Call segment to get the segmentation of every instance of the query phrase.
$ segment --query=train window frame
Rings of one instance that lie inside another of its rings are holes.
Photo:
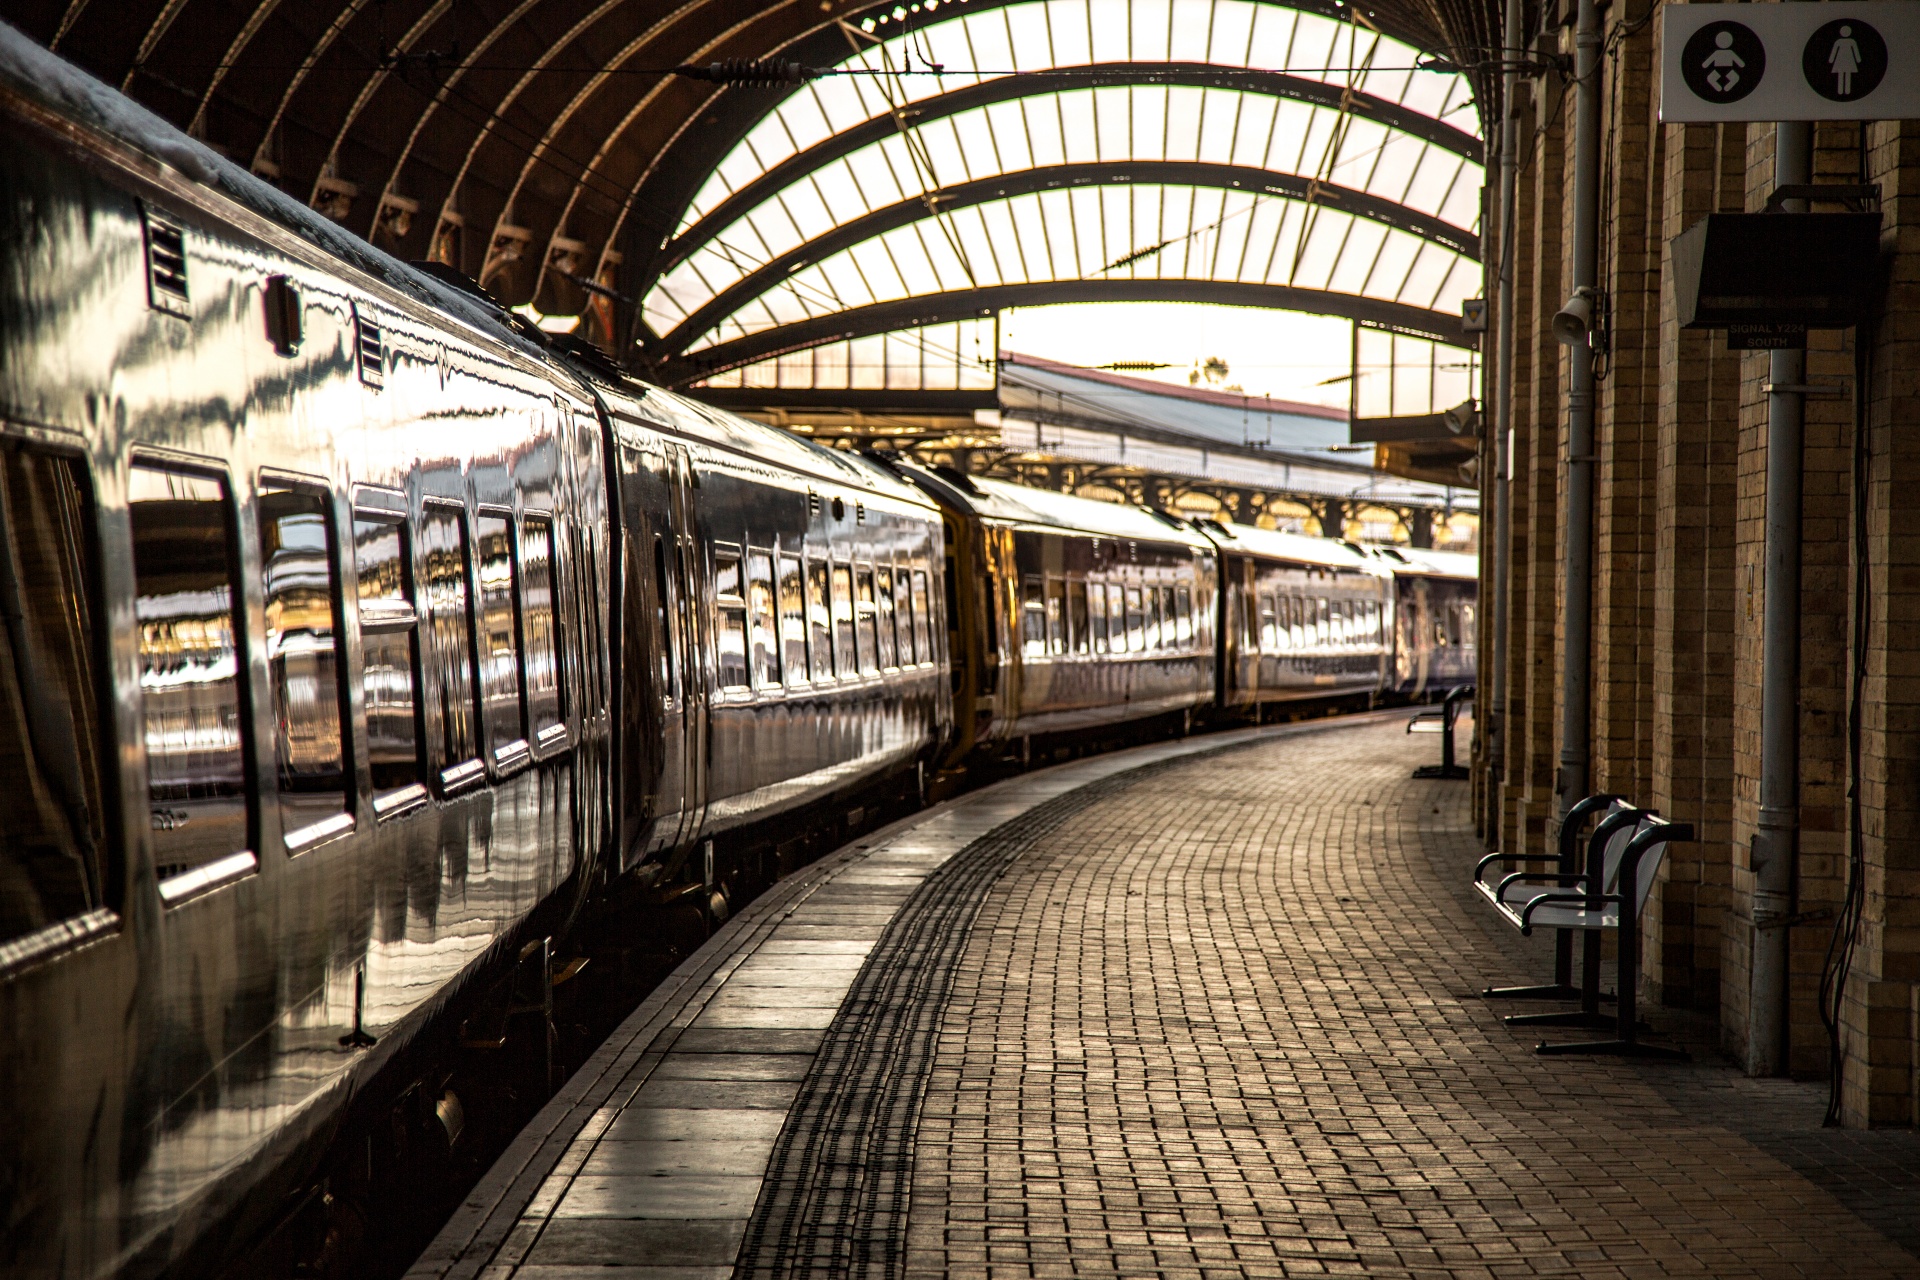
[[[803,687],[811,684],[808,643],[807,588],[805,561],[800,548],[789,551],[782,547],[776,550],[777,577],[776,598],[781,671],[784,685],[789,688]],[[787,591],[790,581],[793,593],[790,599]],[[798,634],[789,634],[790,623]]]
[[[1043,575],[1030,573],[1022,575],[1020,603],[1022,622],[1022,655],[1027,658],[1043,658],[1047,652],[1046,602],[1045,580]]]
[[[1126,609],[1123,583],[1109,578],[1106,583],[1108,654],[1127,653]]]
[[[1192,647],[1200,639],[1193,609],[1193,594],[1190,585],[1180,584],[1173,588],[1175,603],[1178,639],[1183,649]]]
[[[747,604],[744,588],[746,565],[741,544],[716,542],[711,544],[711,577],[714,608],[713,654],[715,687],[721,699],[729,701],[750,698],[752,691],[752,670],[749,662]],[[737,637],[738,652],[729,650],[728,639]]]
[[[879,675],[881,668],[878,651],[879,621],[877,594],[877,577],[871,554],[863,550],[853,565],[853,598],[859,669],[863,675]]]
[[[423,498],[415,542],[416,566],[427,570],[423,577],[426,611],[422,664],[429,705],[428,734],[429,771],[436,774],[442,797],[451,798],[481,785],[486,777],[484,732],[479,697],[478,651],[473,530],[466,504],[457,499]],[[429,522],[445,520],[458,535],[459,573],[436,579],[429,560],[435,549],[425,544]],[[447,712],[463,701],[467,721],[469,753],[457,759],[450,747]],[[457,583],[462,597],[444,620],[436,591],[440,583]],[[460,658],[466,683],[464,691],[447,688],[443,658]],[[441,650],[442,637],[463,643],[463,654]]]
[[[812,684],[825,684],[836,679],[835,644],[831,603],[831,558],[825,550],[814,544],[808,544],[805,549],[804,564],[806,580],[809,668]]]
[[[368,757],[368,784],[376,821],[383,821],[423,807],[428,799],[426,748],[424,679],[421,664],[421,611],[413,559],[414,545],[413,530],[404,512],[373,505],[378,499],[363,490],[356,490],[352,512],[355,572],[355,607],[360,637],[359,683],[362,691],[361,740],[366,744]],[[374,702],[369,693],[369,638],[405,636],[409,705],[408,719],[412,725],[414,754],[413,780],[396,786],[381,787],[373,758],[376,742],[372,724]],[[367,563],[362,557],[363,530],[393,530],[397,544],[394,560],[399,576],[397,596],[369,597]],[[370,613],[370,599],[387,602]]]
[[[934,637],[938,632],[932,614],[932,595],[929,571],[917,560],[912,569],[912,586],[913,624],[918,665],[922,667],[934,667],[937,662]]]
[[[1158,584],[1148,581],[1142,587],[1143,651],[1156,652],[1163,648],[1160,616],[1160,594]]]
[[[483,756],[496,778],[504,778],[527,764],[531,759],[523,662],[525,649],[520,612],[519,529],[511,507],[481,503],[474,512],[472,574],[477,589],[471,600],[475,638]],[[490,592],[486,546],[489,523],[497,523],[507,539],[506,554],[499,560],[508,575],[504,591],[497,592],[506,602],[508,658],[500,659],[501,650],[493,648]],[[500,714],[496,717],[492,683],[496,675],[512,677],[511,710],[507,710],[503,678]],[[496,719],[507,731],[496,737]]]
[[[661,682],[663,709],[671,711],[679,705],[679,680],[680,664],[675,661],[676,650],[670,578],[665,535],[656,532],[653,539],[654,595],[654,620],[658,628],[659,676]]]
[[[1174,586],[1164,582],[1159,589],[1162,624],[1162,647],[1171,650],[1183,650],[1191,635],[1183,625],[1187,621],[1177,608],[1177,596]]]
[[[1108,654],[1108,621],[1106,595],[1107,585],[1103,580],[1093,579],[1085,583],[1089,626],[1090,652],[1095,655]]]
[[[921,660],[915,641],[913,592],[911,563],[903,558],[896,558],[893,581],[894,601],[893,612],[896,635],[896,664],[903,670],[918,665]]]
[[[744,562],[745,595],[747,610],[747,663],[753,688],[765,692],[781,689],[781,660],[775,553],[771,548],[748,544]]]
[[[226,611],[232,630],[235,730],[240,768],[241,846],[183,867],[171,875],[161,874],[174,864],[161,862],[161,851],[150,834],[145,848],[155,872],[156,891],[164,908],[175,909],[256,874],[259,868],[259,781],[256,756],[255,690],[252,669],[256,641],[249,624],[240,525],[243,511],[230,473],[218,464],[196,456],[135,450],[129,460],[126,496],[131,541],[129,564],[137,618],[142,593],[139,549],[134,476],[144,471],[204,482],[216,486],[221,538],[227,554],[226,582],[229,598]],[[144,647],[138,634],[135,641],[142,724],[138,750],[152,813],[153,768]],[[179,814],[169,810],[165,827],[152,820],[150,831],[169,835],[187,823],[172,821]]]
[[[1057,575],[1047,575],[1045,582],[1045,605],[1047,633],[1047,655],[1055,657],[1062,656],[1068,652],[1066,589],[1065,579]]]
[[[10,627],[3,642],[16,687],[64,689],[63,707],[34,712],[20,698],[21,743],[30,759],[27,772],[46,769],[37,761],[43,750],[59,755],[64,748],[36,740],[30,722],[45,712],[64,711],[71,733],[72,758],[54,763],[55,772],[72,772],[83,795],[66,798],[71,857],[81,868],[73,886],[83,900],[54,907],[39,903],[45,922],[15,933],[0,925],[0,981],[119,931],[123,917],[127,848],[119,836],[112,649],[103,578],[104,561],[98,535],[99,489],[85,455],[12,437],[0,437],[0,589],[21,594],[15,616],[22,628],[31,628],[26,655],[16,652]],[[17,530],[22,524],[40,534],[41,551],[54,553],[70,583],[56,598],[69,604],[60,623],[42,623],[43,605],[34,600]],[[23,489],[35,483],[21,465],[28,457],[71,484],[65,493],[43,491],[30,495],[54,506],[54,520],[36,521],[19,513],[8,483],[17,476]],[[43,662],[48,629],[62,624],[72,637],[63,647],[72,678],[49,677]],[[62,807],[60,796],[45,797],[50,808]]]
[[[262,647],[269,671],[267,686],[275,729],[276,793],[281,803],[281,841],[288,855],[302,854],[350,834],[356,829],[356,778],[349,694],[350,676],[344,620],[344,581],[341,569],[340,541],[332,489],[323,479],[265,467],[258,473],[254,504],[260,559],[262,611],[266,626]],[[327,577],[326,598],[332,614],[333,701],[338,740],[339,811],[327,816],[287,826],[289,792],[285,736],[293,718],[281,703],[280,682],[272,673],[276,649],[273,624],[274,592],[267,562],[266,501],[274,491],[300,496],[313,504],[324,531]]]
[[[1077,576],[1069,579],[1066,585],[1066,621],[1068,652],[1082,656],[1092,653],[1089,614],[1088,585],[1084,579]]]
[[[832,555],[829,562],[829,601],[832,626],[833,659],[836,675],[842,679],[857,679],[861,670],[854,600],[854,582],[853,567],[845,552],[841,551]]]
[[[515,546],[517,567],[516,602],[520,631],[521,683],[525,731],[539,760],[566,749],[571,744],[570,709],[564,654],[565,617],[562,598],[561,534],[565,527],[550,511],[535,509],[521,512]],[[544,653],[536,653],[536,595],[534,564],[543,564],[545,603]],[[547,551],[543,561],[532,553],[533,531],[538,529],[543,533]],[[534,675],[543,671],[550,675],[551,690],[535,690]]]
[[[1141,583],[1129,582],[1123,586],[1123,593],[1126,622],[1127,653],[1145,652],[1145,631],[1143,611],[1143,597]]]
[[[876,627],[879,643],[879,652],[876,664],[882,672],[897,672],[900,668],[898,645],[894,568],[890,557],[882,556],[877,558],[873,567],[874,583],[874,603],[876,611]]]

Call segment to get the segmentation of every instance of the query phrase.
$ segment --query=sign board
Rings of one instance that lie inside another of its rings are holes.
[[[1920,5],[1907,0],[1844,0],[1819,4],[1669,4],[1664,7],[1661,119],[1667,122],[1893,120],[1920,118]]]

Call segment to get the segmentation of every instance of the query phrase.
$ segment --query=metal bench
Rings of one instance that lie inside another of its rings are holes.
[[[1455,763],[1455,724],[1463,704],[1475,700],[1475,686],[1461,686],[1450,691],[1445,697],[1440,709],[1420,712],[1408,721],[1406,732],[1439,732],[1442,736],[1442,761],[1439,765],[1421,766],[1414,770],[1412,776],[1418,778],[1462,779],[1469,777],[1469,769]]]
[[[1496,910],[1525,936],[1540,926],[1583,931],[1587,937],[1583,982],[1583,1015],[1598,1015],[1599,936],[1608,929],[1619,932],[1616,1031],[1614,1039],[1540,1044],[1535,1051],[1545,1056],[1585,1053],[1685,1061],[1688,1056],[1683,1050],[1643,1044],[1638,1040],[1637,987],[1640,918],[1668,844],[1695,838],[1691,825],[1668,822],[1642,810],[1610,814],[1588,842],[1588,862],[1578,889],[1552,888],[1523,899],[1495,900]],[[1629,827],[1633,833],[1620,851],[1609,878],[1607,856],[1618,834]],[[1611,878],[1614,890],[1605,888]]]
[[[1541,861],[1536,856],[1495,853],[1483,857],[1474,868],[1473,881],[1480,894],[1497,907],[1503,892],[1519,898],[1539,892],[1578,888],[1585,859],[1580,837],[1590,817],[1605,821],[1618,813],[1639,812],[1616,795],[1600,794],[1582,799],[1571,808],[1560,825],[1558,871],[1552,880],[1536,880],[1513,874],[1493,885],[1483,878],[1490,868]],[[1612,1020],[1598,1013],[1599,1001],[1613,998],[1588,989],[1597,987],[1597,981],[1585,987],[1573,983],[1573,929],[1556,930],[1554,979],[1550,984],[1484,989],[1484,998],[1581,1001],[1584,1010],[1567,1014],[1529,1014],[1510,1016],[1509,1021],[1547,1025],[1606,1026]],[[1596,974],[1599,960],[1596,942],[1592,962]],[[1610,877],[1606,887],[1613,888]]]

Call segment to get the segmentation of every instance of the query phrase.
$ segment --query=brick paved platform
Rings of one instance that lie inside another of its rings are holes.
[[[1820,1086],[1740,1078],[1699,1039],[1690,1065],[1540,1057],[1474,992],[1545,975],[1545,949],[1502,930],[1467,895],[1464,878],[1477,852],[1460,783],[1409,779],[1434,748],[1391,719],[1336,728],[1192,740],[1016,779],[835,855],[758,901],[644,1005],[520,1140],[423,1259],[415,1275],[634,1280],[723,1275],[1236,1276],[1920,1277],[1920,1142],[1913,1134],[1822,1131]],[[1660,1030],[1688,1037],[1686,1021],[1653,1009]]]

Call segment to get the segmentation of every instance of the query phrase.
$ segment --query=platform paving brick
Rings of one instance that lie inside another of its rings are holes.
[[[1477,853],[1462,784],[1408,778],[1432,748],[1394,723],[1255,745],[1164,769],[1040,841],[996,882],[977,915],[945,1008],[914,1147],[905,1275],[962,1277],[1351,1275],[1440,1277],[1917,1277],[1920,1261],[1870,1225],[1873,1200],[1916,1202],[1914,1136],[1823,1134],[1819,1086],[1745,1079],[1706,1052],[1685,1066],[1533,1056],[1532,1042],[1473,993],[1489,983],[1540,979],[1545,957],[1476,916],[1463,880]]]

